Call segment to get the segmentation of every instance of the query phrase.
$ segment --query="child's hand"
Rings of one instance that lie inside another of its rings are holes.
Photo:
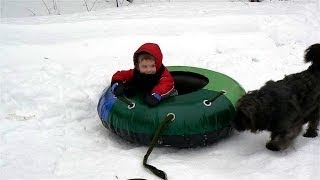
[[[149,106],[153,106],[157,105],[160,101],[161,100],[161,96],[160,95],[156,93],[152,93],[151,95],[147,95],[145,98],[145,103],[149,105]]]
[[[116,96],[120,96],[124,94],[124,87],[123,83],[119,82],[116,82],[112,84],[111,87],[111,92]]]

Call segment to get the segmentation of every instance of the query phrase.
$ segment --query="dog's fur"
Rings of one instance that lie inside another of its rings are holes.
[[[275,82],[273,81],[268,81],[260,90],[256,90],[249,92],[238,100],[236,107],[236,115],[232,126],[239,131],[250,130],[254,132],[266,130],[271,132],[271,139],[265,146],[270,150],[277,151],[286,149],[300,133],[304,124],[308,122],[308,128],[304,136],[307,137],[315,137],[318,135],[317,128],[320,116],[320,44],[314,44],[305,50],[305,62],[312,62],[308,69],[299,73],[286,76],[284,79]]]

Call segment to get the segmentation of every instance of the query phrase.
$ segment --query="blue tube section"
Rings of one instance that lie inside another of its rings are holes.
[[[105,89],[104,90],[99,100],[99,102],[97,108],[98,114],[101,120],[106,122],[108,119],[109,114],[112,107],[114,103],[117,99],[111,91],[111,90],[110,86]]]

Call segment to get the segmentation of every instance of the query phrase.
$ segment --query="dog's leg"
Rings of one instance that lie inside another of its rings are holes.
[[[280,149],[279,145],[277,144],[279,144],[278,139],[280,138],[278,138],[280,135],[280,133],[275,132],[271,132],[271,140],[266,144],[266,148],[272,151],[279,151]]]
[[[298,136],[302,129],[302,127],[301,126],[297,126],[295,127],[290,128],[292,129],[287,129],[281,132],[272,132],[271,135],[271,140],[266,144],[266,148],[272,151],[278,151],[283,150],[290,146],[295,138]]]
[[[318,128],[320,117],[320,110],[318,109],[317,109],[311,113],[311,114],[305,119],[309,121],[308,126],[308,128],[306,132],[303,136],[306,137],[310,137],[312,138],[318,136]]]

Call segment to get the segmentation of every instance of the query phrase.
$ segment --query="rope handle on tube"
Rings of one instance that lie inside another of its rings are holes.
[[[168,126],[175,118],[175,114],[173,113],[168,113],[165,118],[160,124],[157,129],[150,144],[149,145],[147,152],[144,157],[143,160],[143,165],[154,174],[160,178],[164,180],[168,180],[167,176],[165,172],[147,163],[148,158],[154,148],[158,142],[160,137],[163,132]],[[134,179],[128,179],[131,180],[144,180],[140,178],[136,178]]]
[[[121,101],[127,104],[128,105],[128,109],[133,109],[135,107],[135,103],[131,100],[124,96],[118,96],[117,98]]]
[[[211,106],[212,105],[212,101],[213,102],[221,96],[227,93],[225,90],[220,90],[220,91],[217,95],[212,98],[207,100],[207,99],[203,101],[203,104],[206,106]]]

